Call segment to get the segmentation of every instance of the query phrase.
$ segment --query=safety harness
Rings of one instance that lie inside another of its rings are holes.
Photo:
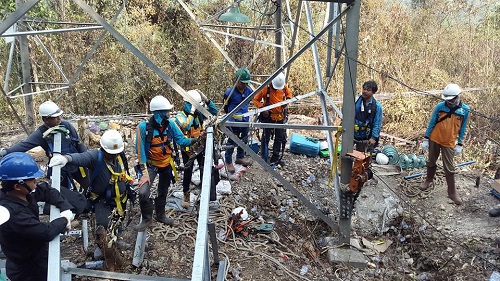
[[[106,188],[105,195],[106,203],[110,205],[112,198],[116,205],[117,211],[120,216],[124,216],[124,210],[121,204],[125,204],[128,198],[128,187],[126,187],[126,191],[122,194],[120,192],[118,182],[124,182],[130,184],[132,184],[134,181],[128,172],[128,163],[124,152],[121,152],[117,157],[117,161],[120,168],[121,172],[115,172],[112,166],[105,162],[107,168],[110,172],[111,176],[108,187]],[[101,149],[99,149],[98,154],[97,166],[94,168],[91,179],[91,185],[88,189],[90,200],[94,203],[103,196],[92,192],[92,186],[97,176],[101,169],[103,162],[103,153]],[[115,197],[111,198],[112,196],[112,188],[115,192]]]
[[[177,150],[177,145],[174,140],[172,131],[170,128],[170,123],[168,119],[164,118],[160,126],[154,119],[152,116],[146,125],[146,137],[145,150],[147,154],[151,153],[150,150],[151,147],[161,147],[163,155],[167,155],[167,148],[170,149],[171,153],[168,157],[161,161],[153,160],[148,157],[147,164],[152,168],[157,170],[159,166],[163,166],[166,162],[171,166],[174,176],[175,181],[178,181],[178,176],[174,161],[177,156],[176,152]],[[161,142],[156,144],[152,144],[155,129],[159,131],[159,136],[158,136],[161,140]]]
[[[461,101],[458,105],[451,108],[450,107],[450,111],[448,112],[443,116],[436,121],[436,124],[441,123],[439,122],[443,121],[448,118],[451,118],[452,114],[454,114],[456,110],[462,107],[462,103]]]
[[[354,130],[355,132],[362,131],[366,131],[369,140],[371,137],[372,132],[374,124],[374,119],[376,115],[377,106],[375,98],[372,97],[372,101],[371,106],[368,110],[362,110],[356,111],[355,116],[355,126]],[[362,97],[361,95],[356,101],[355,104],[357,104]],[[362,100],[361,103],[361,107],[365,106],[364,105]]]
[[[46,152],[46,157],[52,158],[53,154],[53,141],[49,140],[51,136],[57,133],[62,133],[65,137],[70,139],[69,153],[78,153],[77,146],[81,143],[81,139],[76,135],[72,135],[70,130],[66,127],[61,124],[53,127],[49,127],[45,125],[38,128],[43,137],[46,141],[48,148]],[[87,176],[84,167],[78,167],[79,171],[83,179]],[[73,185],[73,178],[71,174],[67,172],[68,181],[69,179],[69,184]]]
[[[283,117],[283,123],[286,123],[288,115],[286,109],[282,107],[282,112],[278,113],[273,113],[269,112],[269,117],[263,117],[263,113],[260,113],[259,118],[259,122],[272,123],[273,121],[271,116],[282,115]],[[258,135],[258,140],[262,142],[263,148],[263,157],[265,161],[267,161],[269,153],[266,141],[262,141]],[[280,156],[277,162],[280,162],[283,156],[286,144],[287,137],[286,134],[286,129],[284,132],[284,141],[282,142],[282,146],[280,150]],[[271,86],[267,84],[267,89],[265,101],[264,106],[265,107],[270,105],[270,98]],[[285,91],[283,89],[283,102],[287,99]],[[274,129],[269,136],[269,140],[273,138],[274,134]],[[265,132],[265,128],[262,135],[264,138]]]
[[[193,118],[192,127],[188,130],[184,130],[183,127],[177,119],[175,121],[177,125],[183,134],[186,138],[197,137],[199,136],[192,136],[191,131],[193,128],[196,129],[200,128],[202,125],[201,121],[198,114],[195,115],[197,116]],[[199,147],[193,147],[187,146],[182,148],[184,152],[185,152],[189,155],[191,155],[197,151]],[[186,119],[186,121],[189,117],[189,113],[184,109],[181,113],[183,114]]]

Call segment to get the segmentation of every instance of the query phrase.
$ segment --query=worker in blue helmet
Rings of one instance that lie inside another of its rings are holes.
[[[6,209],[9,214],[7,220],[5,214],[2,215],[4,223],[0,225],[0,245],[6,257],[6,269],[7,277],[12,281],[32,281],[47,280],[48,254],[48,242],[71,228],[71,222],[74,218],[74,214],[70,210],[73,206],[66,201],[55,188],[51,188],[47,182],[36,183],[36,178],[41,177],[44,173],[38,166],[34,159],[29,154],[22,152],[13,152],[4,157],[0,163],[0,178],[1,182],[0,205]],[[60,217],[48,223],[40,222],[39,217],[39,211],[37,202],[45,202],[53,205],[61,210]]]

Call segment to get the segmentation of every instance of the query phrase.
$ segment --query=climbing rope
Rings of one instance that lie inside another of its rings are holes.
[[[401,190],[407,197],[412,198],[418,197],[422,199],[426,198],[435,193],[436,187],[440,187],[444,185],[444,172],[438,171],[433,181],[430,185],[426,190],[421,190],[419,187],[422,182],[426,179],[425,175],[419,178],[415,178],[407,180],[402,178],[399,186]]]

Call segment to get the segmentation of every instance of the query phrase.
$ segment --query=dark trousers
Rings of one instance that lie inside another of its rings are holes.
[[[183,177],[183,192],[185,193],[189,191],[189,188],[192,178],[194,164],[194,160],[189,167],[185,167]],[[202,180],[203,176],[204,156],[204,152],[200,152],[196,157],[200,171],[200,180]],[[185,165],[188,161],[190,157],[187,152],[186,152],[182,150],[181,154],[182,156],[183,162]]]
[[[247,127],[230,127],[229,129],[240,139],[244,142],[247,143],[247,135],[248,137],[249,128]],[[234,150],[234,148],[230,148],[226,150],[225,155],[225,160],[226,164],[231,164],[232,162],[232,157]],[[244,158],[245,154],[245,152],[242,148],[238,146],[237,148],[237,152],[236,159],[240,159]],[[230,146],[234,146],[237,144],[230,138],[228,138],[228,140],[227,144]]]
[[[282,151],[282,146],[286,141],[285,133],[286,133],[285,129],[277,128],[265,128],[263,136],[261,141],[262,143],[262,157],[267,160],[268,154],[267,152],[269,143],[271,137],[274,133],[274,139],[272,151],[271,163],[278,161],[280,156],[280,152]],[[263,121],[263,123],[268,123],[283,124],[283,120],[278,121],[268,120]]]
[[[158,188],[157,193],[157,198],[166,198],[169,186],[170,186],[171,182],[174,182],[174,177],[172,172],[172,168],[170,165],[163,168],[159,168],[148,164],[148,172],[150,180],[150,183],[142,186],[139,190],[139,201],[142,202],[150,200],[151,191],[151,187],[157,175],[159,176]]]

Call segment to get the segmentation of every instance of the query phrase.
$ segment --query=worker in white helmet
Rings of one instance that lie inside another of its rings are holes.
[[[170,184],[177,180],[177,173],[174,162],[175,152],[175,146],[179,145],[184,147],[192,145],[198,141],[198,138],[186,138],[175,123],[174,120],[169,119],[170,110],[174,107],[169,100],[159,94],[153,98],[150,103],[150,110],[153,114],[148,121],[144,121],[139,124],[137,128],[136,149],[137,156],[142,175],[139,181],[139,202],[142,219],[140,223],[133,228],[137,231],[143,231],[152,223],[153,207],[156,214],[154,219],[166,225],[174,226],[174,219],[166,217],[165,210],[167,192]],[[159,178],[156,197],[153,202],[151,195],[151,187],[157,175]]]
[[[87,150],[73,125],[69,122],[61,118],[63,111],[53,101],[45,101],[39,107],[39,114],[42,118],[43,124],[39,127],[23,141],[16,144],[9,148],[5,148],[0,149],[0,158],[12,152],[25,152],[39,146],[43,148],[50,159],[53,155],[53,151],[54,135],[48,132],[60,132],[64,135],[61,139],[61,154],[83,152]],[[86,204],[84,196],[90,183],[87,169],[82,167],[73,166],[61,168],[61,185],[65,188],[60,190],[64,197],[76,208],[73,211],[78,215],[85,211]],[[73,190],[74,184],[73,180],[79,183],[81,194]],[[44,211],[47,215],[50,208],[48,204]],[[52,169],[48,169],[48,176],[51,176]]]
[[[286,142],[286,130],[283,128],[266,128],[262,134],[261,145],[261,155],[264,160],[269,162],[272,165],[280,164],[282,167],[285,163],[282,159]],[[254,105],[258,108],[264,107],[282,102],[293,97],[291,90],[285,83],[285,75],[281,73],[274,78],[270,84],[265,87],[258,93],[254,96],[253,101]],[[287,120],[287,104],[278,106],[266,111],[262,112],[259,117],[260,122],[267,123],[284,124]],[[268,144],[273,135],[274,139],[271,158],[268,160]]]
[[[109,231],[111,231],[115,237],[121,238],[122,233],[120,228],[126,212],[127,200],[134,202],[135,194],[132,189],[131,185],[134,181],[128,173],[128,167],[127,158],[124,152],[124,143],[123,138],[119,132],[115,130],[106,130],[100,138],[100,148],[91,150],[81,153],[72,153],[64,155],[57,154],[50,160],[49,167],[60,166],[82,166],[88,168],[90,171],[91,184],[87,192],[87,196],[90,209],[95,213],[96,227],[95,233],[98,249],[95,253],[102,251],[107,243],[104,243],[99,239]],[[124,243],[122,239],[118,239],[111,245],[124,250],[129,246]]]
[[[421,147],[424,151],[428,151],[427,172],[425,181],[420,185],[420,189],[424,190],[428,189],[434,178],[437,168],[437,159],[441,153],[442,157],[443,167],[447,184],[448,197],[457,205],[462,204],[462,200],[456,190],[454,174],[456,173],[455,169],[454,158],[462,153],[464,135],[465,137],[466,127],[470,110],[470,107],[460,100],[460,96],[462,89],[456,84],[448,84],[444,89],[442,96],[443,101],[437,104],[431,116]]]
[[[192,146],[181,147],[181,155],[184,163],[183,182],[183,200],[182,205],[184,208],[188,208],[190,204],[190,194],[189,189],[192,178],[193,170],[193,163],[195,159],[198,163],[200,172],[200,179],[203,179],[204,154],[205,150],[204,141],[201,141]],[[193,106],[189,100],[184,99],[184,103],[183,110],[179,111],[176,116],[175,121],[183,133],[186,138],[194,138],[203,137],[205,133],[203,123],[207,118]],[[208,99],[208,97],[201,91],[196,89],[187,91],[188,95],[201,106],[206,108],[211,114],[216,115],[218,110],[214,102]],[[211,192],[213,197],[215,192]],[[211,198],[212,202],[216,198]]]

